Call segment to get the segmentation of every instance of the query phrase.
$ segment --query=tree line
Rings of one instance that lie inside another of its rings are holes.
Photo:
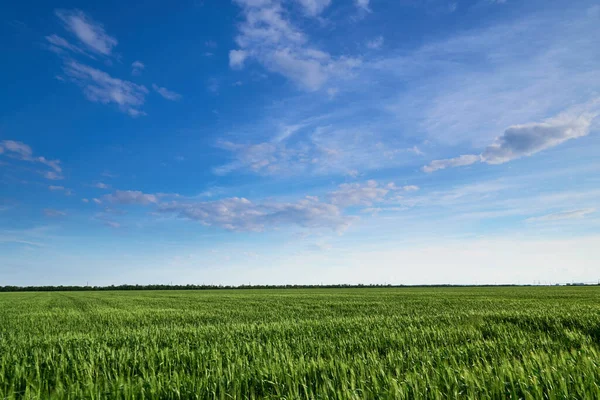
[[[533,285],[515,285],[511,284],[501,285],[459,285],[449,284],[427,285],[402,285],[380,284],[335,284],[313,285],[240,285],[236,286],[230,285],[196,285],[192,284],[182,285],[152,284],[153,285],[126,285],[94,286],[79,286],[75,285],[67,286],[0,286],[0,292],[42,292],[65,291],[101,291],[154,290],[239,290],[262,289],[339,289],[362,288],[391,288],[414,287],[504,287],[527,286],[535,286]]]

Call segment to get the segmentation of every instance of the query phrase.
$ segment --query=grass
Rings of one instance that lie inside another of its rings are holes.
[[[600,287],[523,288],[440,288],[184,291],[0,293],[0,399],[165,398],[200,399],[262,398],[285,399],[436,399],[457,398],[480,399],[600,399]]]

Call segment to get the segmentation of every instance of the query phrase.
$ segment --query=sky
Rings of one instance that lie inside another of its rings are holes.
[[[600,6],[596,1],[518,0],[304,0],[60,1],[4,2],[0,7],[0,238],[0,285],[223,284],[468,284],[597,282],[600,278],[600,36]]]

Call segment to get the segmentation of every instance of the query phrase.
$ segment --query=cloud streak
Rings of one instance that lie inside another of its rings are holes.
[[[84,94],[89,101],[105,104],[113,103],[117,105],[119,109],[133,117],[141,116],[146,114],[139,108],[144,104],[148,89],[142,85],[112,77],[105,72],[72,60],[66,62],[63,67],[64,74],[68,77],[82,89]]]
[[[60,160],[50,160],[42,156],[34,156],[31,147],[23,142],[10,140],[4,140],[0,142],[0,154],[3,154],[10,158],[43,165],[51,169],[50,171],[45,171],[41,172],[44,177],[51,180],[59,180],[63,179],[62,172],[62,168],[60,164]]]
[[[168,100],[175,101],[179,100],[183,97],[181,95],[175,92],[169,90],[163,87],[161,87],[155,84],[152,85],[153,90],[160,94],[162,97]]]
[[[140,61],[134,61],[131,65],[132,71],[131,69],[131,74],[135,76],[140,75],[143,70],[145,69],[145,65]]]
[[[575,116],[568,112],[542,122],[511,126],[479,155],[462,155],[458,157],[449,159],[435,160],[422,169],[429,173],[451,167],[467,166],[479,162],[495,165],[505,163],[520,158],[533,155],[544,150],[557,146],[567,141],[588,135],[593,119],[597,117],[598,112],[588,112]]]
[[[278,202],[270,201],[255,203],[247,199],[235,197],[213,201],[188,203],[173,202],[159,206],[159,212],[168,213],[175,213],[181,217],[199,222],[207,226],[213,226],[232,231],[248,231],[259,232],[270,229],[274,229],[281,226],[292,225],[315,229],[323,228],[341,232],[349,226],[354,218],[342,215],[341,210],[335,205],[321,202],[314,198],[309,197],[293,202]]]
[[[70,32],[90,51],[97,54],[105,56],[111,56],[113,49],[118,43],[117,39],[107,34],[104,29],[103,25],[95,21],[83,12],[79,10],[56,10],[55,14],[61,21],[65,29]]]
[[[153,194],[146,194],[140,191],[136,191],[128,190],[124,191],[118,190],[111,194],[104,196],[104,199],[109,202],[112,203],[124,205],[131,205],[135,204],[140,205],[145,205],[154,204],[158,203],[158,196]]]
[[[595,212],[597,210],[593,208],[588,208],[584,209],[580,209],[561,212],[553,213],[537,217],[528,218],[526,221],[529,222],[548,222],[564,220],[576,219],[580,219],[585,217]]]

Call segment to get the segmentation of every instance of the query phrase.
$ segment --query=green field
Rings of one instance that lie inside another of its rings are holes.
[[[189,398],[224,399],[239,398],[382,399],[508,398],[521,399],[600,399],[600,287],[526,288],[431,288],[263,290],[0,293],[0,398],[137,398]]]

